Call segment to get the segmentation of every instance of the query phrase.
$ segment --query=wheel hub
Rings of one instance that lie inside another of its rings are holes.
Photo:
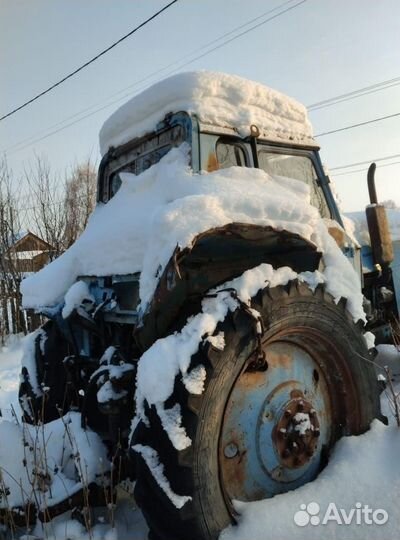
[[[279,455],[282,466],[289,468],[296,468],[301,467],[308,462],[313,455],[317,448],[318,439],[320,435],[319,422],[317,412],[309,401],[305,400],[301,395],[297,398],[293,399],[287,403],[279,418],[277,423],[274,428],[272,438],[277,454]]]
[[[312,480],[319,473],[322,451],[330,446],[332,431],[332,409],[328,386],[316,359],[297,343],[278,341],[262,346],[268,361],[268,369],[264,371],[245,370],[238,378],[231,392],[225,411],[219,447],[220,469],[224,490],[229,500],[251,501],[269,497],[298,487]]]

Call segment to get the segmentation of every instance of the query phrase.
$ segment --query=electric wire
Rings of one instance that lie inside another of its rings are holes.
[[[358,89],[323,100],[309,105],[307,107],[308,111],[313,111],[317,110],[339,103],[345,102],[352,99],[355,99],[362,96],[367,95],[396,86],[400,84],[400,77],[397,77]]]
[[[133,29],[96,55],[86,62],[65,76],[61,79],[22,104],[4,115],[0,117],[0,121],[4,120],[37,100],[47,94],[84,69],[96,61],[118,45],[129,37],[131,36],[165,11],[179,0],[173,0],[168,4],[166,5]]]
[[[321,137],[344,131],[363,126],[371,124],[392,118],[400,116],[400,112],[399,112],[392,114],[362,122],[353,124],[343,127],[328,131],[315,135],[315,137]]]
[[[400,154],[395,154],[389,156],[374,158],[376,159],[362,161],[360,162],[356,162],[340,166],[337,166],[330,168],[330,171],[348,168],[372,163],[372,162],[376,162],[385,161],[390,159],[394,159],[400,157]]]
[[[13,154],[21,151],[26,148],[62,131],[86,119],[123,100],[131,95],[131,91],[115,100],[102,106],[63,126],[64,122],[86,112],[93,108],[93,106],[84,109],[59,123],[53,125],[54,128],[60,127],[51,131],[38,138],[30,137],[12,145],[3,151],[7,154]],[[189,56],[210,46],[224,38],[267,15],[284,7],[293,2],[293,0],[289,0],[235,28],[201,47],[189,54],[161,69],[153,72],[139,81],[119,91],[108,98],[109,99],[114,96],[119,94],[127,89],[132,88],[156,75],[170,67],[182,61]],[[254,25],[240,33],[182,64],[173,70],[167,73],[168,76],[173,74],[207,55],[250,32],[263,25],[306,2],[308,0],[303,0]]]
[[[335,177],[349,175],[354,173],[364,172],[368,170],[368,166],[367,168],[365,168],[354,170],[336,173],[334,175]],[[380,169],[382,168],[389,167],[395,165],[400,164],[400,161],[396,161],[394,162],[380,165]],[[370,160],[372,161],[368,161],[368,163],[372,163],[376,160]]]

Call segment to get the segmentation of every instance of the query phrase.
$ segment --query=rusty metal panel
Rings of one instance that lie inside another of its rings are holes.
[[[374,259],[375,264],[379,264],[385,266],[391,263],[394,259],[393,248],[385,206],[378,204],[377,204],[366,207],[366,214],[369,232]]]

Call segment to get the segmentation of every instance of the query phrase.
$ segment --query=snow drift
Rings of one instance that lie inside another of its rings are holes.
[[[328,465],[314,481],[295,490],[263,501],[234,504],[240,514],[238,527],[230,527],[221,534],[220,540],[263,540],[267,537],[282,540],[318,540],[322,539],[371,540],[397,540],[400,515],[398,502],[396,496],[400,486],[400,466],[398,458],[398,452],[400,448],[400,430],[395,426],[387,427],[375,420],[369,432],[359,436],[344,437],[337,443]],[[389,519],[380,525],[372,521],[370,512],[370,522],[356,519],[355,509],[366,506],[374,510],[383,509]],[[298,511],[311,503],[316,503],[318,521],[311,522],[304,521],[304,526],[298,526],[293,518]],[[324,524],[323,517],[328,507],[333,503],[340,513],[341,508],[352,518],[348,524],[339,520],[331,520]],[[352,508],[354,515],[350,514]]]
[[[93,482],[106,485],[106,475],[110,468],[110,463],[107,457],[107,449],[97,434],[88,429],[84,430],[81,426],[81,417],[79,413],[70,412],[60,419],[38,427],[11,421],[0,421],[1,442],[0,447],[0,477],[2,485],[0,508],[24,506],[29,501],[35,501],[39,509],[44,509],[68,498]]]

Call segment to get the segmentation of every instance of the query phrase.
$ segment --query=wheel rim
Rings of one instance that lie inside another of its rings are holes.
[[[314,479],[324,464],[327,454],[342,430],[346,420],[346,406],[348,399],[356,404],[354,390],[344,359],[324,336],[315,335],[314,331],[302,328],[297,331],[292,328],[289,335],[281,334],[263,342],[262,346],[268,363],[268,369],[264,371],[251,371],[251,358],[236,380],[226,404],[219,444],[220,481],[229,507],[232,500],[251,501],[270,497],[296,488]],[[354,414],[352,421],[356,423],[358,415]]]

